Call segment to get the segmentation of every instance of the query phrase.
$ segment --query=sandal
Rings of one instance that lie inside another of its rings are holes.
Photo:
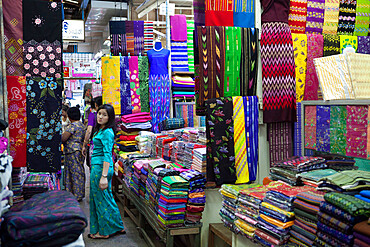
[[[87,234],[88,238],[93,239],[106,239],[110,238],[110,235],[106,236],[104,236],[96,234],[88,234],[88,236]]]

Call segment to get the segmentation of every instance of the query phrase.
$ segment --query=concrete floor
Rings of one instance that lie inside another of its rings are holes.
[[[131,247],[146,247],[148,246],[144,240],[144,239],[140,238],[138,231],[136,228],[136,226],[129,217],[123,218],[123,210],[120,204],[118,203],[123,221],[126,233],[125,235],[118,235],[113,237],[109,239],[91,239],[87,237],[89,230],[89,224],[84,232],[83,237],[86,247],[101,247],[105,246],[114,247],[118,246]],[[89,222],[89,192],[90,194],[89,178],[90,170],[85,166],[86,173],[86,194],[85,199],[82,200],[80,204],[87,217]]]

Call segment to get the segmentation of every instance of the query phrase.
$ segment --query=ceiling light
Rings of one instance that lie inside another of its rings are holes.
[[[74,0],[65,0],[66,2],[70,2],[75,4],[79,4],[79,2]]]

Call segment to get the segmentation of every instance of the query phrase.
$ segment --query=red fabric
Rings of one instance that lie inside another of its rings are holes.
[[[205,13],[205,25],[208,26],[234,26],[233,16],[233,12],[231,11],[220,11],[206,10]]]
[[[26,77],[22,76],[7,76],[8,105],[9,123],[9,138],[10,154],[13,158],[12,167],[26,167],[26,151],[27,145],[26,136],[27,134],[26,129],[27,125],[26,110]]]
[[[185,203],[187,202],[187,198],[185,199],[175,199],[174,197],[170,199],[167,199],[165,196],[164,198],[161,194],[160,199],[162,199],[164,201],[172,204]]]
[[[118,137],[120,138],[119,139],[122,141],[135,141],[135,139],[137,135],[133,135],[129,136],[122,135]]]

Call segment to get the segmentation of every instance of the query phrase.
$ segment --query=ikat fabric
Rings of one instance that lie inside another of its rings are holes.
[[[134,54],[132,55],[139,56],[144,54],[144,21],[134,21]]]
[[[234,0],[233,3],[234,3],[234,7],[233,18],[234,26],[239,27],[250,28],[254,28],[255,24],[255,0]]]
[[[291,0],[290,2],[289,19],[288,23],[292,33],[297,33],[304,34],[305,32],[306,27],[307,7],[307,0]]]
[[[103,96],[102,94],[104,104],[111,104],[114,108],[116,114],[121,113],[121,109],[120,100],[121,102],[120,93],[120,56],[114,56],[112,57],[108,56],[106,57],[102,57],[102,78]]]

